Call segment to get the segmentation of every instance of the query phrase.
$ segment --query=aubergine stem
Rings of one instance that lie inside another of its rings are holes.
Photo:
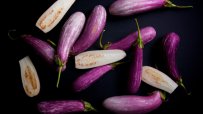
[[[166,94],[166,92],[164,91],[159,91],[162,99],[163,101],[167,101]]]
[[[8,30],[8,36],[11,40],[15,40],[19,38],[17,36],[16,38],[11,35],[12,32],[16,32],[16,29],[10,29],[12,30]]]
[[[47,42],[49,42],[52,46],[56,47],[56,45],[52,40],[48,39],[47,38]]]
[[[191,95],[191,92],[188,91],[183,83],[183,81],[181,77],[177,82],[177,84],[181,86],[185,91],[187,94],[187,95]]]
[[[110,65],[114,68],[121,64],[127,63],[125,62],[115,62],[117,63],[113,63]]]
[[[64,65],[60,59],[59,60],[58,56],[56,56],[56,63],[59,67],[58,76],[56,87],[58,88],[60,80],[62,69]]]
[[[193,6],[181,6],[173,4],[170,0],[164,0],[166,1],[166,5],[165,3],[164,7],[173,8],[193,8]]]
[[[104,29],[100,36],[99,42],[100,48],[104,49],[104,50],[108,48],[109,47],[111,43],[109,41],[108,43],[103,45],[102,41],[103,35],[103,34],[105,31]]]
[[[82,100],[82,101],[84,104],[85,109],[84,112],[93,111],[97,111],[90,103]]]
[[[143,41],[142,41],[140,29],[137,19],[135,18],[136,25],[138,30],[138,37],[136,41],[136,45],[137,44],[139,48],[144,48]]]

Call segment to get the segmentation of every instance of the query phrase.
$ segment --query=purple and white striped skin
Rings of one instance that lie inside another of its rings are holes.
[[[39,112],[43,113],[44,114],[64,114],[69,113],[84,112],[96,110],[91,106],[91,104],[85,101],[75,100],[64,100],[62,101],[47,101],[41,102],[38,104],[38,108]]]
[[[170,34],[169,32],[163,40],[164,51],[165,51],[167,59],[167,63],[170,73],[177,82],[180,78],[180,74],[177,69],[176,60],[176,54],[178,46],[179,46],[180,38],[175,32],[171,32]]]
[[[136,46],[133,52],[134,56],[133,54],[134,57],[131,65],[130,74],[130,76],[128,84],[128,89],[129,93],[134,94],[138,91],[141,83],[142,70],[143,56],[143,49],[138,46]]]
[[[71,54],[76,55],[84,51],[90,47],[90,46],[94,44],[94,43],[99,37],[99,36],[103,30],[105,26],[106,22],[106,15],[107,17],[106,11],[104,7],[100,5],[96,5],[88,19],[86,24],[84,30],[81,35],[75,43],[72,48],[71,53]]]
[[[171,76],[177,83],[185,89],[186,89],[184,85],[180,74],[177,67],[176,60],[176,55],[178,47],[180,42],[180,38],[178,34],[174,32],[170,32],[172,33],[168,33],[163,40],[163,46],[164,46],[163,48],[166,55],[166,60],[168,69]]]
[[[131,65],[130,74],[128,85],[128,89],[129,93],[133,94],[137,92],[139,89],[141,83],[142,75],[142,71],[143,55],[143,48],[144,46],[140,32],[140,29],[138,24],[137,19],[135,19],[138,30],[138,36],[135,46],[133,53],[134,54],[133,57],[134,57]]]
[[[123,16],[127,16],[131,15],[145,12],[164,7],[175,8],[190,8],[193,6],[178,6],[174,4],[169,0],[117,0],[110,6],[109,11],[111,15]]]
[[[112,112],[116,113],[117,114],[141,114],[150,112],[156,109],[162,104],[162,100],[161,93],[158,91],[154,91],[151,95],[147,96],[143,96],[129,95],[118,96],[110,97],[104,100],[103,105],[104,107]]]
[[[72,14],[69,18],[65,23],[63,26],[60,36],[59,42],[58,43],[56,59],[57,63],[59,66],[59,73],[58,77],[57,86],[58,87],[59,82],[60,78],[60,75],[62,67],[66,67],[66,64],[68,60],[68,58],[71,48],[79,36],[81,32],[85,22],[85,15],[81,12],[77,12],[73,14]]]
[[[31,35],[23,35],[21,36],[23,41],[24,41],[28,44],[33,47],[33,48],[36,52],[37,53],[50,65],[54,65],[54,57],[55,51],[53,47],[48,43],[37,38]]]
[[[106,47],[106,49],[117,49],[126,50],[130,48],[137,38],[138,36],[138,32],[134,32],[132,33],[118,41],[114,43],[109,44],[105,44],[107,45],[103,47]],[[153,27],[149,26],[147,27],[145,27],[140,30],[143,42],[145,44],[149,42],[154,39],[156,35],[156,31]]]
[[[94,68],[85,73],[76,79],[73,84],[73,89],[75,92],[79,92],[83,90],[84,90],[90,86],[100,78],[106,73],[114,68],[114,66],[112,65],[105,65],[103,66]]]

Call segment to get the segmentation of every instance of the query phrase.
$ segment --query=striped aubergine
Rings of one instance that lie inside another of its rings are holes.
[[[95,42],[99,37],[99,36],[103,30],[106,23],[106,16],[107,16],[105,8],[101,5],[97,5],[93,10],[90,15],[88,19],[84,29],[81,35],[75,43],[72,48],[71,53],[71,54],[76,55],[86,50],[95,43]]]
[[[169,0],[117,0],[112,4],[111,5],[109,9],[109,11],[111,15],[122,16],[127,16],[131,15],[145,12],[165,7],[174,8],[190,8],[193,6],[178,6],[174,4]]]

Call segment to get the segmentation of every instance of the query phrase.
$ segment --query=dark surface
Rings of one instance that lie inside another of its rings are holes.
[[[200,95],[202,79],[203,49],[203,36],[202,31],[203,23],[202,10],[200,0],[178,0],[174,2],[183,5],[187,5],[191,4],[195,7],[191,9],[161,9],[141,14],[128,17],[116,17],[108,15],[107,23],[105,29],[104,38],[103,42],[112,41],[112,42],[117,40],[136,30],[136,26],[133,19],[137,16],[140,27],[152,26],[156,29],[157,33],[156,39],[146,45],[144,49],[144,60],[143,64],[153,66],[157,65],[159,69],[163,69],[164,67],[159,55],[163,55],[158,52],[160,46],[159,42],[166,33],[171,32],[175,32],[179,34],[181,39],[177,54],[177,64],[186,86],[192,93],[191,97],[186,95],[182,88],[178,88],[174,93],[170,95],[168,101],[151,113],[174,113],[181,112],[185,113],[190,111],[195,112],[199,111],[202,112],[197,103],[201,103],[202,96]],[[103,77],[86,90],[80,93],[74,93],[71,89],[71,85],[74,79],[88,70],[74,70],[74,59],[70,58],[66,69],[62,74],[59,88],[56,89],[57,72],[47,66],[45,62],[26,44],[19,40],[14,41],[7,39],[8,43],[4,48],[7,49],[9,62],[10,68],[7,74],[13,81],[9,82],[12,88],[12,95],[10,99],[15,99],[7,106],[12,109],[6,111],[10,112],[15,111],[15,113],[31,113],[35,114],[39,113],[36,107],[38,102],[49,100],[83,99],[90,102],[100,113],[108,112],[102,108],[102,101],[106,98],[111,96],[128,94],[126,92],[126,84],[128,77],[130,62],[120,66],[104,75]],[[107,10],[109,6],[114,0],[79,0],[74,4],[61,21],[54,29],[47,34],[45,34],[37,28],[35,26],[36,21],[40,16],[55,0],[44,1],[42,0],[22,0],[20,1],[10,1],[9,9],[8,14],[9,13],[7,28],[8,30],[15,28],[21,33],[29,33],[44,40],[49,38],[55,42],[59,41],[58,40],[61,28],[64,23],[69,16],[76,11],[80,11],[84,12],[87,18],[95,5],[99,4],[104,5]],[[41,90],[39,95],[33,98],[29,98],[25,93],[23,89],[21,80],[20,69],[18,61],[28,55],[30,56],[37,70],[40,80],[41,86]],[[136,95],[146,95],[156,89],[142,83],[140,90]],[[90,49],[99,49],[98,42]],[[130,52],[128,52],[128,57],[124,60],[129,61],[130,59]]]

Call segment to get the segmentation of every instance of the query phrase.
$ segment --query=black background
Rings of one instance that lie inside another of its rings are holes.
[[[165,8],[127,17],[115,17],[108,14],[105,29],[104,38],[103,42],[107,42],[109,41],[113,42],[137,30],[133,19],[137,16],[140,27],[153,26],[157,32],[156,38],[145,46],[144,51],[144,60],[143,64],[153,66],[157,65],[159,69],[164,69],[163,62],[160,58],[161,53],[158,51],[160,47],[159,42],[166,33],[175,32],[179,34],[181,38],[181,41],[177,53],[177,64],[186,86],[192,93],[192,96],[187,96],[184,91],[180,88],[170,95],[168,101],[164,103],[156,110],[151,113],[176,113],[181,112],[185,113],[190,111],[195,112],[199,111],[202,112],[199,107],[201,104],[201,97],[200,92],[202,91],[201,87],[202,79],[201,81],[202,73],[203,46],[202,44],[203,40],[202,30],[203,24],[201,0],[174,0],[175,3],[182,5],[192,5],[195,7],[191,9],[173,9]],[[26,44],[19,40],[13,41],[7,38],[5,47],[6,51],[3,55],[7,61],[3,61],[7,66],[3,68],[9,70],[6,74],[10,81],[5,81],[6,85],[10,85],[12,92],[11,97],[9,97],[9,103],[8,107],[12,109],[6,112],[25,113],[34,114],[39,113],[36,107],[39,102],[47,100],[57,100],[78,99],[82,99],[88,101],[102,113],[107,112],[101,105],[103,100],[108,97],[118,95],[122,95],[126,94],[126,83],[128,79],[130,62],[127,63],[118,67],[114,70],[109,72],[90,87],[81,93],[74,93],[71,89],[71,83],[80,75],[89,70],[78,70],[74,69],[74,59],[70,57],[66,70],[62,74],[59,88],[57,90],[55,86],[56,85],[57,73],[52,69]],[[8,1],[8,15],[7,30],[16,29],[18,32],[23,34],[28,33],[40,38],[40,39],[45,40],[48,38],[56,42],[58,41],[61,28],[70,15],[76,11],[80,11],[84,12],[87,18],[94,7],[96,5],[100,4],[104,6],[108,13],[108,6],[115,0],[77,0],[57,26],[47,34],[45,34],[34,26],[37,20],[45,10],[55,2],[55,0],[20,0],[16,1],[12,1]],[[41,86],[41,90],[39,95],[33,98],[28,97],[24,92],[22,85],[20,73],[20,69],[18,61],[28,55],[30,56],[37,70],[40,80]],[[136,95],[146,95],[156,89],[142,83],[140,90]],[[88,50],[99,49],[98,42]],[[131,54],[129,50],[127,58],[123,61],[129,61],[131,58]],[[2,94],[7,95],[8,91]]]

